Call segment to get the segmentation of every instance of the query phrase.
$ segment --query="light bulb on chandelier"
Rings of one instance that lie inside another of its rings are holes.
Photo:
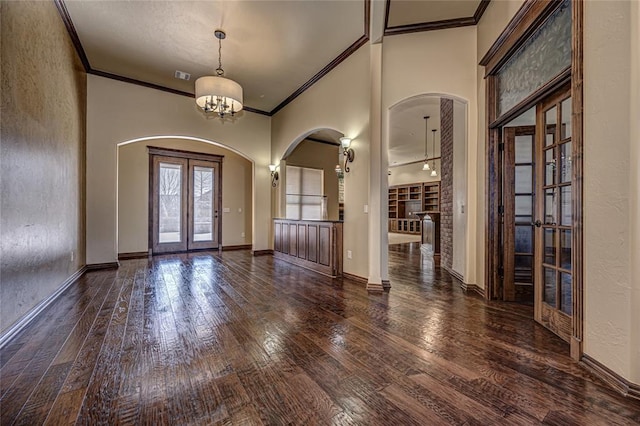
[[[196,104],[206,113],[215,113],[222,119],[228,114],[233,116],[243,109],[243,89],[238,83],[225,77],[221,62],[221,40],[226,38],[225,32],[217,29],[214,33],[219,42],[218,59],[218,65],[215,76],[206,76],[198,78],[195,83],[195,92]]]

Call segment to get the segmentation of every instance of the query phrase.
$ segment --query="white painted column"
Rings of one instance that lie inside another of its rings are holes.
[[[382,149],[382,43],[370,44],[371,97],[370,102],[370,174],[368,226],[369,240],[369,273],[367,287],[367,291],[382,291],[391,287],[388,278],[388,253],[386,225],[387,211],[388,207],[386,202],[387,192],[387,177],[385,173],[388,161],[386,151]]]

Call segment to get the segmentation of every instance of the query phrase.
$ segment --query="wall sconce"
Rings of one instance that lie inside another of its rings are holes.
[[[277,166],[274,164],[270,164],[269,167],[269,169],[271,173],[271,181],[272,187],[276,187],[277,185],[278,180],[279,176],[278,172],[276,170]]]
[[[351,138],[345,137],[341,137],[340,140],[343,151],[344,161],[344,165],[343,169],[345,173],[349,173],[350,169],[347,164],[353,162],[355,158],[355,154],[354,150],[350,146],[351,142]]]

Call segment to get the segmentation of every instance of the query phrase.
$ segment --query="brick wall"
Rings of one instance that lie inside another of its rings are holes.
[[[440,141],[441,157],[441,202],[440,206],[441,216],[441,265],[450,271],[452,269],[453,247],[453,100],[449,99],[441,98],[440,106],[441,122],[441,137]]]

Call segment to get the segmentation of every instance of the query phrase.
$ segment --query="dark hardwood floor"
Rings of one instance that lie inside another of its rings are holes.
[[[471,294],[464,294],[450,276],[423,257],[416,243],[390,246],[392,291],[381,295],[367,294],[362,283],[327,278],[266,256],[253,257],[246,251],[202,253],[123,261],[119,270],[89,272],[0,352],[1,424],[271,424],[443,425],[447,424],[488,425],[492,424],[617,425],[640,423],[640,401],[621,397],[568,358],[569,346],[533,321],[531,307],[487,302]]]

